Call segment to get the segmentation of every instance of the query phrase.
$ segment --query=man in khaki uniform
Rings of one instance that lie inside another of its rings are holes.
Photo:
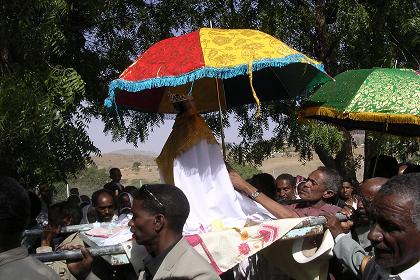
[[[172,185],[160,184],[154,185],[145,185],[134,194],[133,213],[133,217],[129,223],[134,238],[139,245],[144,245],[149,255],[143,261],[145,269],[139,273],[139,280],[147,280],[169,278],[179,278],[203,280],[221,280],[211,265],[183,239],[182,230],[189,214],[189,204],[187,199],[183,192],[178,188]],[[90,272],[93,259],[86,249],[82,249],[85,258],[81,262],[68,265],[70,271],[75,275],[77,279],[98,279],[94,274]]]

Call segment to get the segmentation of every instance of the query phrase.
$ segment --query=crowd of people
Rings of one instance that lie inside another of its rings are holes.
[[[90,196],[80,195],[77,188],[70,189],[70,195],[66,201],[52,203],[53,189],[47,185],[40,185],[39,195],[26,191],[14,179],[6,177],[0,178],[0,275],[2,279],[110,279],[137,279],[136,273],[130,266],[115,268],[97,258],[92,257],[77,233],[69,234],[60,233],[61,227],[86,223],[126,220],[138,244],[145,245],[150,257],[144,261],[144,269],[140,274],[139,279],[159,279],[177,276],[192,279],[220,279],[212,267],[182,238],[183,228],[190,212],[188,200],[181,190],[173,186],[164,184],[146,185],[138,189],[132,186],[124,187],[121,183],[121,171],[114,167],[110,172],[111,181]],[[335,239],[334,257],[330,262],[329,279],[419,279],[420,271],[420,176],[416,166],[407,164],[399,165],[387,157],[381,157],[372,161],[376,166],[372,176],[359,184],[355,179],[343,179],[335,169],[320,166],[306,177],[281,174],[276,178],[266,173],[257,174],[245,181],[235,170],[228,168],[230,178],[236,190],[245,194],[260,204],[278,219],[321,215],[327,218],[326,227]],[[247,265],[249,269],[245,270],[234,268],[221,276],[225,279],[260,279],[267,278],[267,271],[272,271],[269,264],[256,254]],[[81,248],[85,259],[79,262],[54,261],[45,265],[28,254],[70,249]],[[43,228],[41,237],[22,236],[24,229]],[[339,212],[349,216],[349,221],[341,221],[334,215]],[[279,270],[274,279],[290,279]]]

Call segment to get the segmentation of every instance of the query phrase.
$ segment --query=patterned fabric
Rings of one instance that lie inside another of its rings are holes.
[[[220,101],[221,108],[228,108],[261,100],[288,99],[308,92],[312,87],[325,82],[329,79],[323,69],[323,65],[309,57],[295,50],[273,37],[257,30],[241,29],[214,29],[202,28],[197,31],[180,36],[166,39],[155,44],[144,53],[115,80],[109,85],[109,96],[105,101],[105,106],[109,107],[122,106],[129,109],[151,112],[172,113],[174,112],[167,96],[169,92],[180,92],[194,96],[199,112],[206,112],[218,110]],[[251,72],[266,70],[262,75],[256,75]],[[227,80],[221,84],[219,79]]]
[[[292,219],[283,219],[264,222],[258,225],[246,227],[239,229],[227,229],[195,235],[185,236],[185,238],[202,256],[208,260],[219,274],[226,271],[250,256],[267,247],[278,240],[305,218],[294,218]]]
[[[375,68],[371,69],[352,70],[342,73],[336,76],[335,80],[325,84],[312,96],[308,100],[302,107],[299,117],[312,118],[339,124],[349,129],[367,129],[371,127],[373,130],[386,131],[393,133],[413,133],[418,136],[420,131],[420,117],[420,77],[419,73],[409,69],[397,69]],[[394,128],[393,124],[405,124],[410,126],[415,131],[404,131],[407,127],[402,126]],[[380,123],[376,127],[374,123]]]
[[[203,51],[204,60],[207,67],[233,67],[250,62],[258,63],[258,61],[286,57],[294,54],[298,54],[298,52],[277,39],[265,33],[256,30],[244,29],[231,30],[203,28],[200,31],[200,41]],[[298,62],[318,64],[320,63],[304,55],[303,54]]]
[[[204,60],[200,43],[199,30],[185,35],[184,35],[163,40],[155,44],[139,57],[138,60],[128,67],[120,76],[120,78],[129,81],[136,81],[168,76],[178,76],[204,66]]]

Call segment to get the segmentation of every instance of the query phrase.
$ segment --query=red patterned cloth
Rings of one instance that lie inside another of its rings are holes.
[[[199,30],[179,37],[174,37],[160,41],[147,50],[139,59],[122,73],[119,77],[129,81],[137,81],[160,77],[176,76],[187,73],[204,66],[204,60],[200,41]]]

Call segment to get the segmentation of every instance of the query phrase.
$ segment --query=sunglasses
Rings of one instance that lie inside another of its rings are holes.
[[[156,202],[159,206],[160,207],[162,208],[164,214],[165,212],[165,208],[161,201],[147,188],[151,185],[146,185],[148,184],[144,185],[140,188],[141,189],[139,190],[144,192]]]

